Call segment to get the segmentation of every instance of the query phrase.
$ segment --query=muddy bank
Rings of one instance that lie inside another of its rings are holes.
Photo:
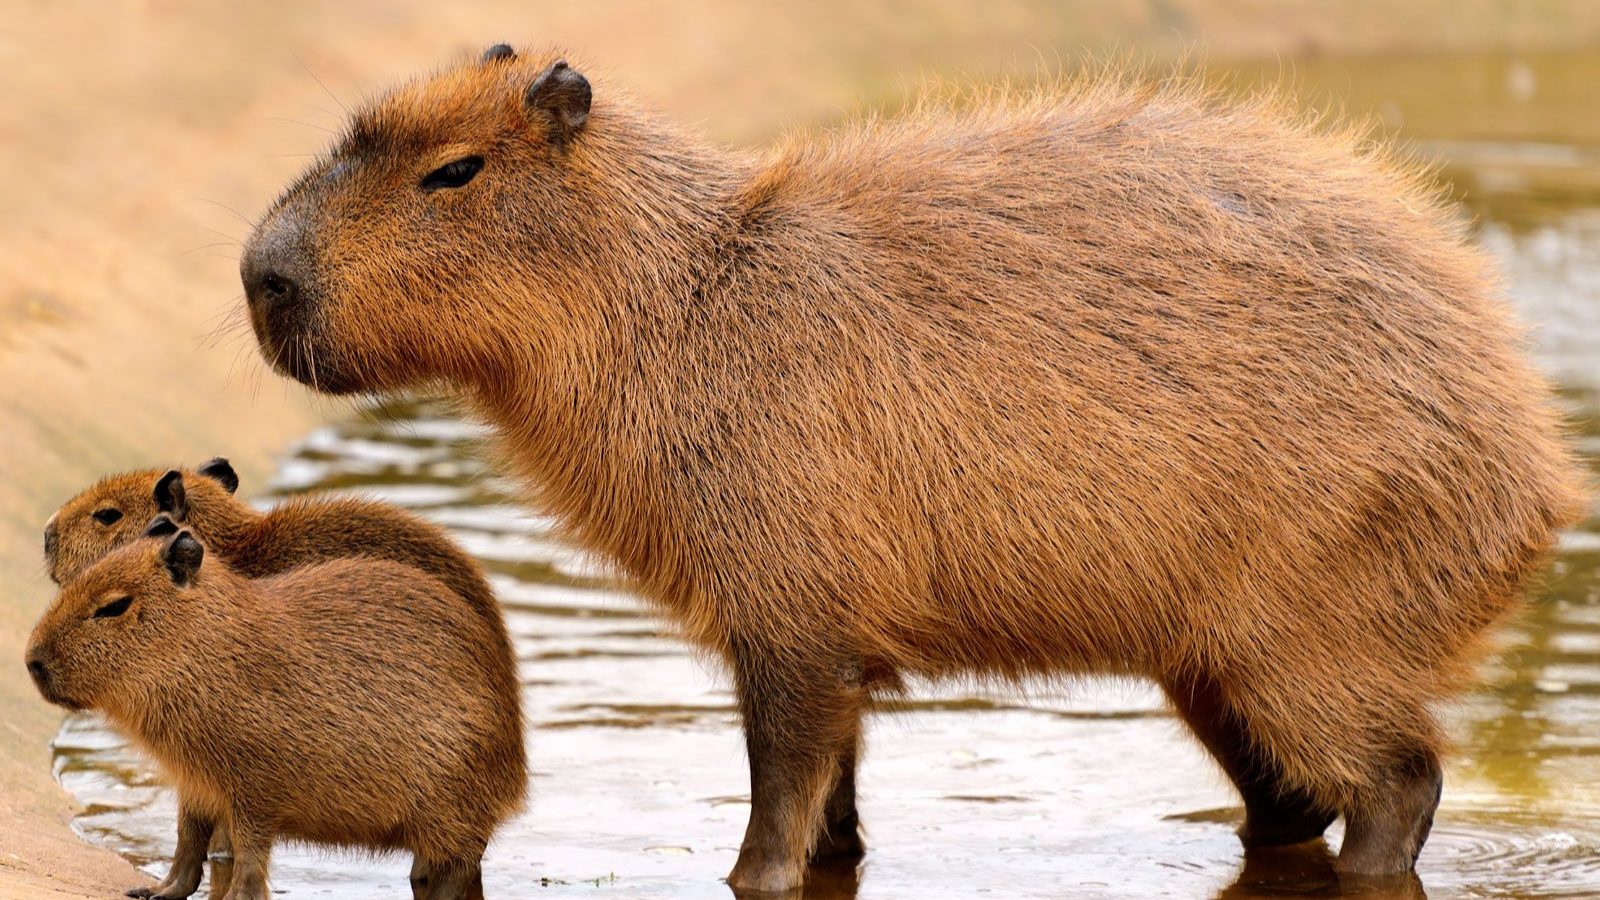
[[[252,217],[338,126],[340,103],[448,55],[496,40],[555,41],[583,48],[674,113],[731,142],[761,141],[786,122],[825,120],[855,106],[888,102],[924,74],[988,75],[1024,68],[1090,47],[1132,46],[1160,57],[1197,38],[1215,60],[1318,54],[1336,93],[1340,65],[1326,56],[1555,53],[1600,43],[1600,8],[1578,1],[1528,4],[1506,22],[1500,3],[1423,0],[1395,13],[1387,4],[1338,4],[1291,0],[1273,17],[1240,13],[1236,4],[1195,0],[1169,2],[926,4],[915,17],[834,0],[784,13],[694,0],[671,6],[611,3],[531,10],[526,2],[483,3],[468,10],[410,1],[318,7],[300,2],[250,8],[139,2],[12,3],[0,41],[0,162],[9,174],[0,213],[0,483],[0,812],[0,896],[105,896],[131,883],[134,872],[115,855],[79,842],[66,826],[74,806],[51,779],[49,741],[61,717],[34,697],[19,661],[25,633],[52,592],[39,566],[39,525],[59,501],[102,471],[229,454],[252,486],[264,482],[273,452],[343,406],[309,401],[302,391],[261,373],[250,342],[227,319],[238,294],[234,245]],[[1471,84],[1448,76],[1434,87],[1446,106]],[[1518,88],[1508,62],[1480,68]]]

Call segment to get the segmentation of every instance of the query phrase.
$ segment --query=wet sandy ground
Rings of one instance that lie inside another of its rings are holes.
[[[715,897],[733,860],[748,809],[743,755],[726,682],[715,668],[697,661],[636,601],[588,561],[547,538],[545,522],[521,508],[516,487],[490,474],[480,460],[481,433],[437,404],[396,405],[316,431],[288,451],[261,502],[302,490],[357,491],[409,506],[448,527],[490,570],[515,637],[525,689],[534,775],[532,808],[502,831],[486,861],[486,887],[498,896]],[[911,702],[873,717],[860,784],[871,852],[860,869],[819,874],[809,896],[866,898],[983,897],[1327,896],[1338,891],[1328,867],[1328,843],[1243,860],[1232,830],[1239,817],[1236,798],[1148,685],[1090,679],[1072,685],[1039,685],[1024,695],[961,685],[921,685]],[[1580,896],[1600,892],[1600,520],[1565,535],[1548,583],[1484,688],[1449,712],[1463,751],[1448,771],[1444,805],[1407,896],[1462,897]],[[1590,461],[1600,460],[1600,182],[1596,136],[1560,132],[1563,116],[1473,124],[1422,148],[1459,160],[1444,172],[1469,194],[1479,239],[1503,260],[1515,302],[1531,323],[1540,360],[1560,379]],[[70,719],[56,741],[57,777],[87,808],[74,825],[88,840],[115,849],[154,874],[172,849],[173,800],[139,759],[89,717]],[[294,896],[403,897],[407,863],[284,847],[275,857],[274,886]]]

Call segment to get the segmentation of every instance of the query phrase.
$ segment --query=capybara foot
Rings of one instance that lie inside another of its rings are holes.
[[[858,860],[865,855],[865,845],[861,832],[858,815],[853,811],[839,820],[826,823],[810,855],[811,863],[821,863],[848,862]]]
[[[183,873],[180,879],[178,871],[174,871],[155,887],[136,887],[124,893],[130,897],[137,897],[141,900],[183,900],[200,887],[200,873]]]
[[[460,859],[447,861],[434,865],[414,865],[411,880],[414,895],[431,900],[479,900],[483,897],[480,861],[476,859]]]
[[[1247,806],[1246,820],[1236,832],[1246,849],[1255,849],[1288,846],[1320,838],[1338,815],[1334,812],[1321,809],[1307,797],[1297,792],[1291,792],[1273,800],[1271,805]]]
[[[752,895],[777,894],[800,889],[803,885],[803,872],[800,865],[770,856],[758,856],[742,851],[739,858],[726,880],[737,896],[743,897]]]
[[[1431,829],[1434,814],[1442,792],[1442,773],[1437,762],[1430,755],[1420,756],[1394,772],[1386,785],[1383,795],[1347,813],[1345,838],[1334,868],[1342,875],[1369,876],[1395,875],[1411,871]]]

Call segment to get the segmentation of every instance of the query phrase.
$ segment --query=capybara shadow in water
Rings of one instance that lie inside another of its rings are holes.
[[[430,574],[387,560],[344,559],[318,563],[267,579],[246,579],[209,554],[191,533],[159,518],[148,536],[113,551],[69,582],[35,628],[27,648],[27,665],[44,697],[68,708],[97,710],[151,756],[176,785],[183,811],[172,875],[155,889],[158,896],[183,897],[195,889],[212,829],[228,829],[236,856],[227,900],[265,900],[268,859],[274,838],[414,854],[414,874],[428,879],[414,891],[431,899],[481,895],[479,860],[495,828],[519,808],[526,793],[521,718],[511,656],[482,618]]]
[[[1576,515],[1581,485],[1545,384],[1530,367],[1486,261],[1419,173],[1352,132],[1313,127],[1270,98],[1230,102],[1196,85],[1110,73],[973,99],[957,110],[931,100],[905,116],[792,137],[758,157],[720,150],[662,121],[613,85],[555,57],[500,48],[385,94],[357,113],[347,134],[276,201],[247,244],[241,265],[250,317],[264,355],[280,372],[334,394],[452,383],[497,429],[519,473],[581,544],[612,559],[699,644],[723,656],[734,675],[749,754],[753,810],[730,884],[747,890],[795,888],[813,849],[857,849],[852,770],[868,699],[910,675],[1003,678],[1110,671],[1152,677],[1244,794],[1250,845],[1304,841],[1344,815],[1341,873],[1397,873],[1411,869],[1439,797],[1442,740],[1430,708],[1463,686],[1561,527]]]

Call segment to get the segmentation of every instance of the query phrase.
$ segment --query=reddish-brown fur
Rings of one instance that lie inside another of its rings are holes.
[[[193,470],[144,470],[108,476],[66,502],[47,524],[46,562],[51,578],[61,585],[113,549],[141,535],[153,517],[162,513],[195,533],[196,537],[244,577],[261,578],[332,559],[354,557],[393,560],[433,574],[485,619],[486,624],[508,641],[500,608],[480,566],[440,528],[403,509],[390,504],[354,498],[289,497],[263,512],[238,498],[231,486]],[[179,509],[156,499],[157,487],[166,478],[166,496],[178,495]],[[115,509],[121,518],[107,526],[94,518],[94,512]]]
[[[520,806],[526,789],[520,708],[513,658],[487,623],[432,576],[390,560],[334,559],[264,579],[247,579],[211,557],[184,531],[168,539],[141,539],[117,549],[70,581],[33,631],[28,661],[46,698],[70,707],[97,709],[152,756],[178,788],[184,823],[172,877],[157,890],[169,897],[192,892],[213,826],[230,831],[236,859],[228,900],[265,900],[268,856],[274,837],[381,850],[410,850],[434,887],[430,897],[460,896],[475,885],[479,858],[494,829]],[[106,615],[107,605],[129,597],[122,611]]]
[[[999,678],[1110,671],[1154,678],[1243,791],[1247,843],[1284,843],[1316,836],[1337,813],[1348,819],[1340,870],[1381,874],[1410,868],[1436,804],[1442,741],[1429,707],[1460,689],[1562,526],[1576,515],[1580,485],[1543,382],[1529,367],[1488,265],[1416,170],[1346,130],[1314,128],[1269,98],[1230,103],[1197,86],[1110,76],[974,99],[962,110],[931,102],[906,117],[791,138],[757,160],[718,150],[660,121],[599,78],[587,121],[568,119],[573,97],[531,89],[551,55],[464,63],[394,91],[357,114],[352,133],[277,202],[247,246],[243,269],[255,331],[274,366],[324,391],[389,390],[442,381],[460,389],[501,432],[513,464],[582,544],[607,556],[735,674],[751,760],[753,810],[732,885],[776,890],[800,883],[808,849],[855,848],[852,767],[867,699],[905,674]],[[457,188],[423,191],[425,174],[469,154],[484,159],[481,175]]]
[[[140,536],[153,517],[163,515],[182,525],[244,577],[257,578],[279,574],[317,562],[354,557],[389,559],[433,574],[479,614],[497,638],[493,645],[511,651],[502,613],[481,568],[441,529],[393,505],[351,498],[333,499],[305,496],[287,498],[265,513],[236,498],[237,478],[225,459],[217,458],[196,469],[135,471],[106,477],[65,503],[46,525],[45,554],[49,574],[59,585],[67,582],[110,551]],[[221,830],[214,835],[214,850],[228,852],[228,834]],[[185,820],[180,810],[179,833],[199,826]],[[108,523],[95,517],[114,510],[116,520]]]

